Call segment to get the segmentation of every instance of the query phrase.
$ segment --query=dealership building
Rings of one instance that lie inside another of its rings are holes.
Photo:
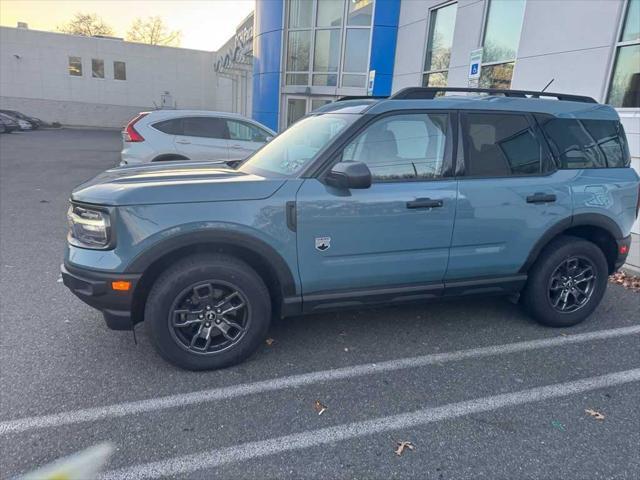
[[[235,35],[216,52],[210,52],[135,44],[118,39],[82,37],[0,26],[0,106],[72,125],[121,126],[138,111],[156,108],[186,108],[232,111],[251,117],[275,130],[282,130],[314,109],[343,96],[387,96],[403,88],[415,86],[483,87],[549,91],[585,95],[617,108],[627,134],[633,167],[640,172],[640,0],[256,0],[255,12],[238,25]],[[640,268],[640,225],[636,222],[630,262]]]

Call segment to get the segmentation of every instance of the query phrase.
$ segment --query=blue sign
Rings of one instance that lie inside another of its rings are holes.
[[[478,74],[479,64],[477,63],[471,65],[471,75],[476,75]]]

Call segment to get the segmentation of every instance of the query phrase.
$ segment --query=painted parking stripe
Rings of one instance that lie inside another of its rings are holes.
[[[135,480],[185,474],[230,463],[239,462],[312,447],[374,434],[420,426],[431,423],[489,411],[578,394],[604,388],[640,381],[640,368],[564,383],[556,384],[450,404],[438,407],[422,409],[412,412],[346,424],[227,447],[220,449],[192,454],[105,472],[100,478],[106,480]]]
[[[508,354],[543,348],[548,348],[631,335],[640,333],[640,325],[514,343],[392,360],[379,363],[359,365],[295,375],[250,383],[129,402],[76,410],[41,416],[28,417],[0,422],[0,435],[51,427],[95,421],[197,404],[219,400],[225,400],[249,395],[298,387],[318,383],[347,379],[399,370],[468,359]]]

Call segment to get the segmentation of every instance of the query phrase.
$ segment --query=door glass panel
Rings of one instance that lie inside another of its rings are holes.
[[[311,31],[291,31],[288,35],[287,58],[287,71],[308,71],[309,69]]]
[[[202,137],[218,139],[229,139],[229,133],[226,122],[219,118],[203,117],[188,117],[183,119],[183,135],[187,136]]]
[[[627,108],[640,108],[640,44],[635,45],[623,46],[617,49],[617,53],[616,60],[607,102],[613,106]]]
[[[373,13],[373,0],[348,0],[348,18],[347,23],[348,25],[367,26],[371,25]]]
[[[344,59],[343,71],[348,72],[366,72],[368,64],[368,56],[370,29],[347,29],[346,36],[346,41]]]
[[[429,36],[425,61],[425,71],[436,70],[444,70],[449,68],[450,58],[457,11],[457,4],[452,4],[432,11],[430,19]]]
[[[526,117],[515,114],[484,114],[468,113],[465,122],[465,132],[467,139],[465,144],[466,176],[483,177],[498,177],[516,175],[538,174],[542,170],[541,147],[533,133]]]
[[[321,0],[317,2],[317,27],[327,27],[332,26],[336,27],[341,26],[344,6],[344,0]]]
[[[511,85],[511,81],[513,73],[514,63],[509,63],[487,66],[481,66],[481,74],[479,82],[480,87],[485,88],[505,89],[509,89]]]
[[[312,22],[313,0],[292,0],[288,3],[289,15],[289,28],[300,28],[311,27]]]
[[[313,74],[313,86],[337,86],[337,74]]]
[[[295,122],[306,114],[306,99],[292,98],[287,99],[287,127]]]
[[[337,72],[339,63],[341,36],[341,30],[334,29],[332,30],[317,30],[316,33],[313,68],[314,72]]]
[[[371,171],[374,181],[390,181],[438,178],[442,175],[446,136],[448,127],[448,114],[417,114],[397,115],[381,119],[370,126],[346,147],[343,152],[342,161],[358,161],[366,163]]]
[[[447,87],[447,82],[448,72],[434,72],[436,73],[431,73],[423,75],[423,86],[434,87]]]
[[[623,42],[636,40],[640,39],[640,0],[629,0],[625,19],[625,23],[622,32],[620,41]]]
[[[312,99],[311,102],[311,111],[314,111],[319,108],[329,103],[333,100],[325,99]]]
[[[162,132],[167,134],[174,135],[183,135],[182,118],[177,118],[179,119],[174,119],[162,121],[157,123],[153,124],[153,127]]]
[[[367,77],[366,75],[350,74],[344,74],[342,77],[342,87],[359,87],[363,88],[366,87],[366,83]]]
[[[514,60],[516,57],[521,31],[525,7],[525,0],[491,0],[485,29],[483,59],[484,63]]]

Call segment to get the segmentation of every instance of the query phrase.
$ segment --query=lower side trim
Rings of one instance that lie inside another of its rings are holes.
[[[527,274],[518,274],[510,276],[491,277],[463,280],[458,280],[417,285],[407,285],[335,291],[328,291],[308,294],[301,297],[288,297],[283,300],[282,316],[286,316],[347,308],[354,308],[385,304],[407,303],[448,297],[474,295],[506,295],[519,292],[525,285],[527,278]]]

